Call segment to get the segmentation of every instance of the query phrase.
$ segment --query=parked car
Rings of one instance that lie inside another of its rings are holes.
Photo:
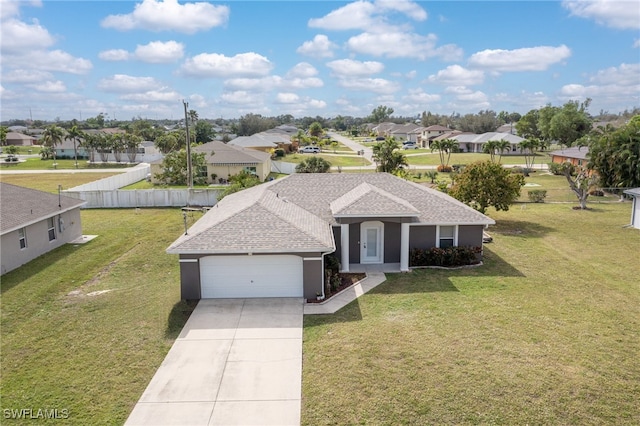
[[[418,146],[416,144],[412,143],[407,143],[402,145],[404,146],[402,147],[404,150],[413,149],[418,149]]]
[[[316,146],[314,146],[308,145],[310,146],[305,146],[299,149],[298,152],[301,153],[318,153],[320,152],[320,148]]]
[[[13,154],[8,154],[6,158],[3,160],[6,162],[18,162],[19,160],[17,156]]]

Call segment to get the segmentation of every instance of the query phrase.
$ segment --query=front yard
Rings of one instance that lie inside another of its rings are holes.
[[[622,227],[630,221],[630,203],[591,204],[591,211],[573,211],[570,204],[517,204],[508,212],[489,212],[498,224],[488,229],[495,241],[486,246],[484,267],[452,271],[424,269],[407,274],[389,275],[388,281],[333,315],[304,317],[303,424],[640,424],[640,289],[637,285],[639,271],[640,231]],[[2,277],[1,347],[2,357],[1,409],[45,408],[69,409],[69,424],[122,424],[152,377],[187,318],[190,307],[180,301],[178,260],[163,251],[184,229],[180,209],[83,210],[84,233],[100,236],[83,246],[64,246]],[[554,183],[539,182],[549,189]],[[189,215],[189,224],[199,218]]]

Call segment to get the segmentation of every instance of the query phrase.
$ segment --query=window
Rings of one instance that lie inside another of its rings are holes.
[[[24,249],[27,248],[26,229],[24,228],[22,228],[18,230],[19,239],[20,249]]]
[[[451,247],[455,245],[455,226],[439,226],[439,247],[444,248]]]
[[[200,177],[207,178],[208,176],[208,169],[206,165],[199,167],[197,173],[199,178]]]
[[[255,167],[245,167],[244,170],[245,171],[251,174],[256,175],[257,173],[257,168]]]
[[[49,241],[53,241],[57,238],[56,237],[55,220],[54,217],[50,217],[52,218],[47,219],[48,231]]]

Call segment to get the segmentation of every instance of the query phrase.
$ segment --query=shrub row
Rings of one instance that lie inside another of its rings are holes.
[[[432,266],[455,267],[475,264],[479,263],[478,256],[482,251],[482,247],[460,246],[455,247],[441,248],[434,248],[425,249],[415,248],[411,250],[409,261],[411,266]]]
[[[547,192],[546,190],[532,190],[528,191],[528,197],[530,201],[537,203],[543,203],[545,198],[546,198]]]

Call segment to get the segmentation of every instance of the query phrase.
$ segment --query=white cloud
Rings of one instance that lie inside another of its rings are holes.
[[[601,25],[622,29],[640,29],[640,6],[636,0],[619,0],[615,1],[607,0],[592,0],[586,1],[563,1],[563,7],[567,9],[572,16],[576,16],[588,19],[592,19]]]
[[[293,93],[278,93],[276,96],[276,101],[277,103],[286,104],[294,104],[298,102],[299,102],[300,98],[297,94]]]
[[[11,58],[11,65],[15,67],[19,67],[45,71],[56,71],[77,74],[87,74],[93,67],[91,61],[81,58],[76,58],[66,52],[60,50],[46,51],[38,51],[34,50]]]
[[[230,57],[220,54],[209,54],[205,53],[197,55],[192,58],[187,59],[180,69],[180,72],[184,75],[192,77],[258,77],[266,75],[272,70],[273,64],[265,57],[256,53],[251,52],[239,54]]]
[[[427,19],[427,13],[417,3],[406,0],[379,0],[374,3],[359,0],[334,10],[323,17],[310,19],[308,23],[309,27],[333,30],[354,30],[352,29],[369,30],[374,27],[383,32],[388,30],[393,27],[387,24],[387,15],[394,12],[398,12],[416,21],[423,21]]]
[[[47,80],[53,80],[53,74],[48,72],[30,69],[17,69],[2,75],[2,81],[6,83],[36,83]]]
[[[262,100],[256,97],[254,93],[246,91],[241,90],[232,92],[221,94],[221,100],[226,103],[237,105],[241,105],[262,104]]]
[[[323,87],[324,83],[322,79],[314,77],[309,78],[285,78],[281,80],[279,86],[283,88],[294,89],[301,89],[316,88]]]
[[[46,28],[42,27],[36,19],[32,24],[25,23],[17,19],[10,19],[2,22],[0,29],[0,47],[4,53],[13,53],[27,50],[36,49],[40,50],[52,46],[55,41]],[[6,3],[2,1],[2,8]]]
[[[415,89],[411,89],[407,95],[403,97],[404,102],[411,104],[416,104],[421,106],[440,101],[442,97],[438,94],[430,94],[425,92],[420,88]]]
[[[30,87],[35,90],[40,92],[51,93],[61,93],[66,91],[66,87],[64,83],[58,80],[59,81],[47,81],[36,84],[29,84],[29,88]]]
[[[201,95],[197,94],[193,94],[189,96],[190,103],[195,107],[200,108],[204,108],[208,106],[208,105],[205,98]]]
[[[299,78],[312,77],[318,75],[318,71],[315,67],[310,64],[306,62],[301,62],[297,64],[292,68],[288,71],[286,77],[290,78],[301,77]]]
[[[318,34],[310,41],[305,41],[301,46],[297,48],[296,52],[302,55],[318,58],[329,58],[333,57],[333,50],[337,48],[337,45],[329,40],[329,39],[326,35]]]
[[[635,39],[632,47],[635,48],[640,48],[640,37],[639,39]]]
[[[594,99],[594,107],[600,105],[604,106],[613,105],[637,105],[640,101],[640,64],[622,64],[618,67],[613,67],[599,71],[588,79],[590,84],[585,85],[577,83],[573,83],[565,85],[559,90],[559,98],[563,100],[582,100],[588,98]]]
[[[280,86],[282,81],[282,78],[278,76],[266,76],[268,77],[256,78],[235,78],[224,80],[224,89],[232,92],[237,91],[249,91],[264,92],[269,91]]]
[[[136,101],[157,102],[164,102],[177,101],[183,98],[182,96],[176,92],[165,87],[163,87],[158,90],[152,90],[142,93],[134,93],[122,95],[120,99]]]
[[[547,69],[552,65],[566,59],[571,56],[571,51],[566,45],[561,45],[557,47],[549,46],[541,46],[530,48],[523,48],[511,50],[491,50],[489,49],[475,53],[469,58],[469,65],[473,67],[482,68],[495,71],[542,71]]]
[[[447,85],[464,85],[462,86],[481,84],[484,80],[484,72],[480,70],[469,70],[459,65],[451,65],[444,69],[439,71],[435,75],[431,75],[427,78],[429,82]]]
[[[367,91],[379,94],[392,94],[400,90],[401,87],[398,83],[384,79],[378,78],[363,78],[361,79],[341,79],[336,83],[341,87],[351,90]]]
[[[594,76],[590,77],[589,81],[595,84],[614,84],[620,86],[632,87],[635,85],[640,85],[640,64],[627,64],[623,63],[618,67],[611,67],[597,72]],[[640,93],[639,89],[637,93]]]
[[[461,49],[454,45],[448,45],[440,47],[436,47],[437,38],[433,33],[426,36],[405,32],[395,31],[397,32],[374,33],[366,32],[350,38],[347,42],[347,46],[352,52],[375,56],[382,56],[392,58],[413,58],[421,60],[425,60],[429,58],[438,57],[448,61],[461,59],[463,53]]]
[[[102,79],[98,84],[99,89],[107,92],[124,93],[134,93],[145,92],[153,90],[160,85],[158,81],[152,77],[137,77],[121,74],[116,74],[109,78]]]
[[[173,62],[183,57],[184,53],[184,45],[175,41],[162,42],[160,41],[156,41],[143,45],[138,45],[135,51],[135,57],[143,62],[154,63],[168,63]]]
[[[395,11],[400,12],[412,19],[418,21],[422,21],[426,20],[428,16],[426,11],[416,3],[408,0],[376,0],[375,5],[382,11]]]
[[[358,77],[371,75],[379,73],[384,70],[384,64],[376,61],[367,61],[363,62],[350,59],[342,59],[329,62],[325,65],[333,71],[333,73],[339,76],[347,76]]]
[[[108,50],[99,52],[98,57],[103,60],[108,61],[124,61],[129,60],[131,56],[129,52],[123,49],[112,49]]]
[[[123,15],[110,15],[101,22],[102,27],[125,31],[136,29],[143,29],[151,31],[174,31],[189,34],[193,34],[199,31],[205,31],[224,24],[229,20],[229,6],[218,6],[203,2],[179,4],[177,0],[166,0],[162,1],[150,0],[144,0],[136,5],[132,13]]]

